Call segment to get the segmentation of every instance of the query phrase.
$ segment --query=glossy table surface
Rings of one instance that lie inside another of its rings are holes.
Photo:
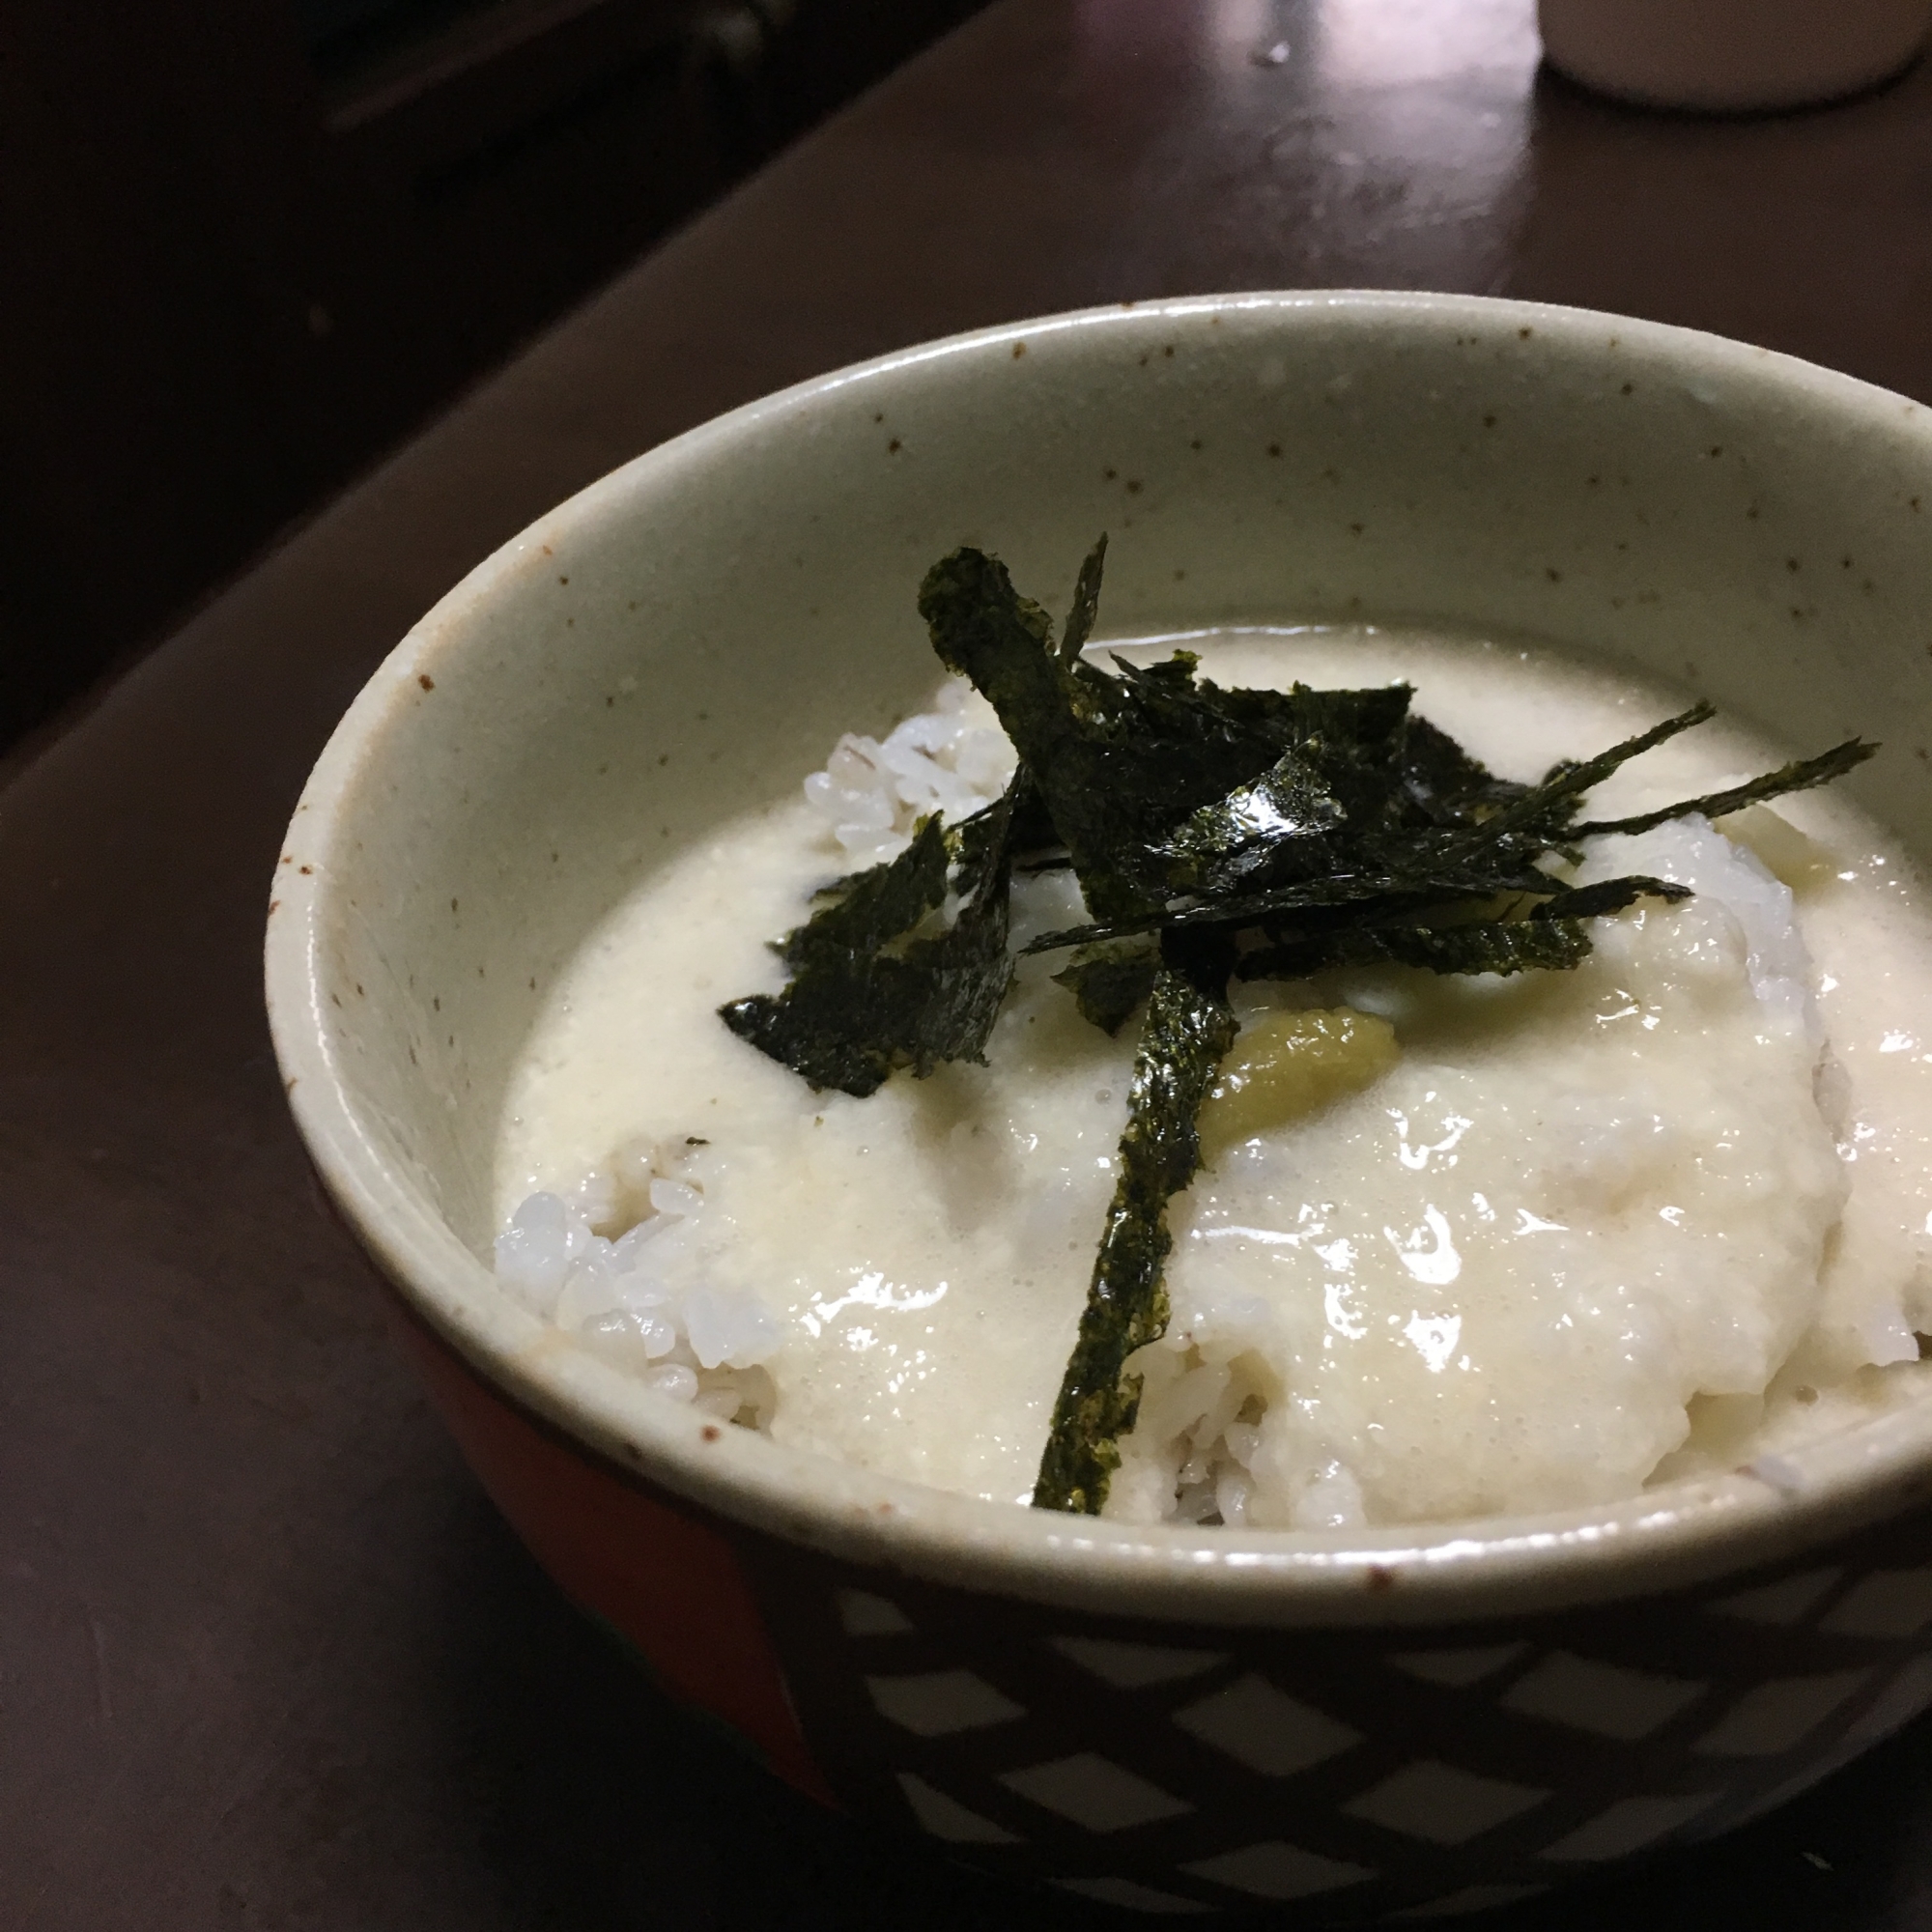
[[[1531,0],[1003,0],[646,259],[282,547],[10,778],[0,809],[0,1916],[11,1928],[749,1928],[1090,1925],[1105,1918],[1070,1902],[1018,1899],[811,1812],[670,1710],[544,1582],[473,1488],[386,1342],[371,1278],[324,1211],[283,1111],[257,992],[261,918],[281,825],[331,723],[385,650],[444,587],[539,511],[640,448],[755,394],[876,351],[981,323],[1108,299],[1236,287],[1365,285],[1470,290],[1571,302],[1694,325],[1801,354],[1932,402],[1932,68],[1832,109],[1728,123],[1639,114],[1598,102],[1539,72]],[[1720,1914],[1757,1928],[1917,1928],[1932,1921],[1932,1729],[1922,1725],[1757,1829],[1617,1884],[1485,1921],[1517,1927],[1698,1926]]]

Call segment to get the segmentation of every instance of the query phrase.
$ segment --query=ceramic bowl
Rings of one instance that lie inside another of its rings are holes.
[[[267,963],[274,1035],[294,1112],[326,1184],[394,1287],[409,1347],[482,1483],[563,1588],[625,1634],[672,1691],[734,1728],[799,1788],[1006,1873],[1152,1914],[1289,1907],[1321,1918],[1456,1912],[1524,1895],[1772,1806],[1932,1701],[1932,1414],[1910,1408],[1792,1457],[1776,1487],[1746,1472],[1568,1513],[1342,1535],[1131,1528],[942,1493],[781,1447],[651,1394],[530,1318],[493,1282],[492,1153],[508,1073],[541,1002],[587,931],[642,874],[753,796],[786,792],[844,728],[880,729],[928,693],[934,669],[912,596],[925,564],[961,541],[1000,551],[1022,585],[1065,583],[1096,529],[1112,530],[1105,627],[1144,635],[1227,621],[1425,620],[1513,630],[1706,694],[1755,727],[1803,745],[1863,730],[1893,747],[1853,788],[1908,839],[1927,822],[1932,699],[1932,417],[1909,401],[1752,348],[1604,315],[1433,295],[1296,293],[1162,301],[1011,325],[890,355],[751,405],[639,458],[542,519],[462,582],[402,642],[346,714],[298,807],[272,890]]]
[[[1546,57],[1553,67],[1583,85],[1637,104],[1719,112],[1784,109],[1835,99],[1892,77],[1918,56],[1932,28],[1932,0],[1702,0],[1690,7],[1673,0],[1539,0],[1539,25]]]

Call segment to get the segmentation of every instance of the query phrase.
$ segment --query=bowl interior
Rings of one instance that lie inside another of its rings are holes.
[[[585,936],[645,872],[734,810],[790,790],[843,729],[881,730],[928,693],[937,672],[913,599],[923,567],[962,541],[998,552],[1023,590],[1059,606],[1093,537],[1112,533],[1101,634],[1143,635],[1229,622],[1430,622],[1522,633],[1712,698],[1742,721],[1807,749],[1861,731],[1890,753],[1854,775],[1859,799],[1917,849],[1932,775],[1932,430],[1917,405],[1763,352],[1618,318],[1451,297],[1297,295],[1177,301],[1023,324],[889,357],[754,405],[640,458],[554,512],[475,572],[413,631],[345,719],[292,825],[270,926],[270,1002],[298,1113],[327,1179],[409,1294],[464,1346],[577,1427],[620,1399],[582,1365],[560,1365],[501,1307],[487,1275],[493,1157],[507,1077],[540,1005]]]

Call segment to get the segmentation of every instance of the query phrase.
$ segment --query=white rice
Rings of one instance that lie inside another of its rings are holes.
[[[543,1190],[525,1198],[494,1244],[497,1278],[526,1307],[613,1365],[637,1375],[647,1388],[723,1418],[762,1427],[774,1409],[777,1395],[764,1366],[780,1345],[780,1329],[754,1297],[710,1287],[689,1267],[693,1241],[704,1206],[705,1144],[694,1139],[681,1146],[626,1145],[606,1168],[590,1170],[567,1198]]]
[[[942,689],[940,708],[906,719],[882,741],[850,733],[840,737],[824,768],[804,781],[805,799],[824,820],[855,868],[892,861],[907,848],[918,819],[938,810],[952,824],[993,801],[1005,789],[1017,760],[1006,733],[982,721],[990,715],[971,702],[970,688],[955,679]]]

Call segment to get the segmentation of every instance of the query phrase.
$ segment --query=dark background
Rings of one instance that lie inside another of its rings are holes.
[[[157,637],[274,537],[619,266],[817,119],[976,9],[981,0],[6,0],[0,11],[0,750],[109,666]]]

